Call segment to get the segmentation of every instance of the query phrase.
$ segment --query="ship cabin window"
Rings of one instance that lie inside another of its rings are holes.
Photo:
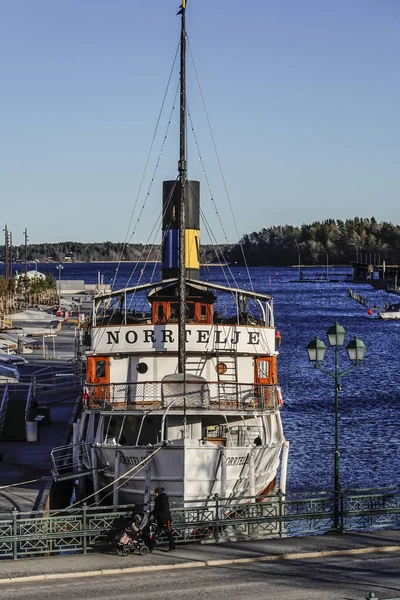
[[[95,364],[96,379],[104,378],[106,375],[106,362],[102,360],[98,360]]]
[[[258,374],[258,378],[263,378],[267,379],[269,376],[269,362],[261,360],[257,362],[257,367],[258,371],[257,376]]]
[[[148,366],[146,363],[142,362],[136,365],[136,370],[141,374],[145,374],[148,370]]]
[[[195,317],[195,304],[191,302],[186,304],[186,318],[189,320],[194,321]]]
[[[122,432],[123,422],[120,416],[111,416],[105,418],[104,423],[104,443],[111,445],[115,445],[120,444],[120,440]]]
[[[154,302],[152,305],[152,322],[155,323],[165,323],[167,318],[168,308],[168,303],[162,302]]]
[[[177,303],[171,303],[170,306],[169,317],[168,321],[177,321],[179,318],[179,304]],[[190,321],[194,321],[195,317],[195,307],[194,303],[190,302],[186,304],[186,319]]]
[[[250,444],[254,444],[259,445],[257,438],[261,437],[260,436],[260,431],[258,427],[254,426],[242,426],[232,427],[230,429],[230,439],[233,445],[238,445],[240,446]]]
[[[164,320],[164,306],[161,304],[160,303],[157,307],[157,321],[159,322],[163,322]]]
[[[203,425],[202,432],[204,441],[212,442],[218,445],[221,444],[228,447],[235,446],[245,446],[251,444],[255,444],[260,443],[255,441],[258,437],[264,438],[263,434],[260,429],[252,418],[241,423],[236,422],[228,418],[228,422],[217,422],[215,417],[203,417]],[[266,438],[268,443],[269,438],[268,434]]]
[[[179,316],[179,304],[177,303],[171,303],[170,306],[169,320],[174,321],[174,320],[178,320]]]
[[[209,304],[197,302],[195,308],[195,312],[196,320],[199,322],[212,324],[213,320],[213,308],[212,304]]]
[[[138,444],[145,446],[148,444],[155,444],[160,441],[161,415],[156,417],[143,415],[138,416],[134,415],[125,416],[119,415],[113,415],[104,417],[103,429],[101,443],[113,446],[132,446]]]

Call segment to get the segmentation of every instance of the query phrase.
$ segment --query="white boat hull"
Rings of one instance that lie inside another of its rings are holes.
[[[156,452],[157,447],[124,447],[101,445],[95,445],[98,466],[106,465],[104,472],[99,469],[99,486],[103,488],[118,479],[109,489],[109,493],[118,487],[118,503],[146,504],[150,491],[159,486],[164,487],[172,501],[182,502],[210,500],[216,493],[221,497],[236,499],[247,496],[259,494],[276,478],[283,442],[264,446],[223,447],[210,442],[204,443],[189,439],[185,440],[179,439],[167,444]],[[146,457],[151,457],[146,467]]]

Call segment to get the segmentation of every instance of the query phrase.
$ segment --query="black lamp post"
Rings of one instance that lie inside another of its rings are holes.
[[[316,337],[308,344],[307,349],[309,360],[313,363],[314,367],[334,378],[335,386],[335,440],[334,463],[334,526],[335,530],[340,531],[340,521],[339,517],[340,511],[340,480],[339,457],[339,404],[338,399],[340,388],[339,382],[341,377],[346,374],[358,365],[363,359],[366,351],[366,347],[362,341],[356,337],[350,341],[346,348],[349,360],[353,363],[351,367],[342,372],[339,372],[338,356],[339,351],[339,347],[343,346],[346,334],[345,329],[337,322],[327,329],[327,334],[329,345],[335,349],[335,363],[334,372],[327,371],[318,364],[323,361],[327,347],[322,340]]]

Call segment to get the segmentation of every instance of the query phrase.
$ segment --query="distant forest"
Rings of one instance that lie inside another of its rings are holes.
[[[281,266],[297,264],[300,258],[302,264],[325,264],[328,256],[330,264],[347,264],[356,260],[374,262],[385,260],[396,264],[400,262],[400,226],[387,222],[378,223],[374,217],[343,220],[328,219],[322,222],[318,221],[299,227],[288,225],[270,227],[245,235],[238,244],[216,246],[202,245],[200,259],[202,263],[220,262],[221,258],[228,263],[242,265],[245,261],[250,265],[260,265]],[[74,261],[116,261],[121,259],[127,261],[148,261],[160,260],[160,246],[150,246],[135,244],[124,245],[107,241],[95,243],[62,242],[54,244],[27,245],[27,262],[52,260],[57,262]],[[25,260],[25,246],[12,247],[12,259]],[[4,245],[0,250],[4,261]]]
[[[243,264],[243,255],[249,265],[261,265],[282,266],[296,264],[300,259],[301,263],[306,265],[325,264],[328,256],[330,264],[348,264],[356,260],[376,263],[383,260],[397,264],[400,260],[400,226],[387,222],[378,223],[374,217],[343,220],[328,219],[322,222],[318,221],[298,227],[288,225],[265,228],[260,231],[244,235],[239,244],[235,245],[229,252],[229,262]]]
[[[105,261],[161,261],[161,245],[126,244],[113,242],[80,243],[82,242],[69,242],[28,244],[26,250],[27,262],[82,262]],[[204,263],[212,262],[222,255],[225,260],[231,246],[223,245],[215,247],[210,245],[202,245],[200,259]],[[25,246],[12,246],[11,252],[13,262],[25,262]],[[5,248],[3,244],[0,248],[0,259],[4,262],[5,254]]]

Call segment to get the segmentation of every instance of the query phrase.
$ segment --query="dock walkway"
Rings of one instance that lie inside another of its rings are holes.
[[[67,443],[71,432],[72,422],[80,403],[80,390],[72,385],[66,386],[60,378],[60,385],[50,391],[39,389],[36,398],[36,412],[40,415],[40,408],[45,409],[47,417],[38,427],[38,442],[28,442],[23,434],[26,422],[19,409],[19,422],[16,427],[17,435],[11,440],[8,432],[4,430],[0,445],[0,512],[8,512],[15,507],[20,511],[28,511],[42,508],[46,500],[50,485],[52,481],[51,472],[52,465],[51,456],[52,448]],[[21,378],[25,383],[9,385],[10,395],[9,404],[19,402],[25,403],[29,380],[34,373],[46,369],[60,369],[71,368],[71,359],[74,355],[75,337],[74,328],[68,328],[64,326],[57,337],[56,358],[46,359],[26,354],[29,364],[21,368]]]

